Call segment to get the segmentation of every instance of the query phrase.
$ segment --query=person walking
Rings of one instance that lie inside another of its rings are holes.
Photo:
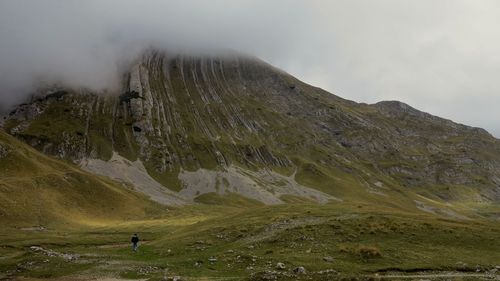
[[[137,234],[134,234],[131,239],[132,245],[132,249],[135,253],[137,250],[138,246],[139,238]]]

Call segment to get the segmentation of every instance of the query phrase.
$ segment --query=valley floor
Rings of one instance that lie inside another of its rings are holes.
[[[92,280],[115,281],[126,279],[153,280],[328,280],[357,278],[362,279],[385,279],[500,280],[500,223],[490,220],[455,220],[437,217],[424,213],[413,213],[367,205],[350,205],[346,203],[322,205],[303,204],[253,207],[220,207],[199,204],[170,210],[151,219],[139,221],[83,221],[79,224],[65,225],[56,223],[39,228],[1,228],[0,233],[0,280]],[[137,232],[142,240],[138,252],[132,252],[129,244],[130,236]]]

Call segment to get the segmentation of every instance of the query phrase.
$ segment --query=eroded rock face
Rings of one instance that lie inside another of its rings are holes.
[[[98,159],[85,159],[80,162],[80,167],[95,174],[106,176],[124,184],[130,184],[135,190],[148,196],[152,200],[162,204],[172,206],[181,205],[192,202],[163,186],[151,177],[146,170],[143,164],[140,160],[130,161],[122,157],[115,152],[109,161],[105,161]]]
[[[222,195],[232,193],[243,195],[244,197],[256,200],[268,205],[284,203],[281,198],[288,195],[305,198],[318,203],[324,204],[333,201],[342,201],[330,195],[302,185],[296,182],[293,175],[289,177],[276,173],[270,170],[249,171],[232,165],[223,171],[216,171],[201,169],[192,172],[186,171],[182,171],[178,176],[182,182],[184,187],[179,193],[179,195],[190,200],[194,200],[197,196],[208,193],[217,193]]]
[[[327,187],[333,195],[341,182],[334,180],[340,172],[348,174],[355,178],[344,185],[357,185],[374,194],[385,194],[385,190],[394,187],[423,188],[436,185],[445,187],[466,186],[476,190],[481,200],[500,200],[500,142],[483,130],[454,123],[417,110],[399,102],[383,102],[373,105],[359,104],[339,98],[318,88],[304,84],[287,74],[253,58],[243,57],[204,57],[172,56],[159,52],[150,51],[132,66],[123,83],[123,89],[118,93],[104,95],[87,91],[55,88],[42,90],[28,103],[21,105],[8,116],[5,125],[7,131],[46,153],[77,162],[87,159],[110,160],[116,154],[133,162],[139,159],[147,172],[163,186],[170,186],[172,180],[178,181],[175,190],[183,189],[179,175],[202,171],[210,173],[228,173],[235,167],[252,172],[263,170],[292,172],[296,170],[301,185],[314,188],[324,181],[337,182]],[[445,200],[453,197],[453,189],[440,188],[438,195]]]
[[[109,161],[105,161],[98,159],[84,159],[79,163],[82,168],[93,173],[106,176],[125,184],[129,184],[137,191],[145,194],[152,200],[165,205],[180,205],[194,203],[196,198],[207,193],[213,193],[221,195],[236,194],[269,205],[285,203],[280,199],[284,196],[293,196],[302,197],[321,204],[340,200],[330,195],[302,185],[296,182],[293,175],[289,177],[267,170],[252,171],[233,166],[227,167],[227,169],[218,171],[202,169],[195,171],[181,171],[177,176],[183,187],[178,193],[168,189],[169,185],[163,186],[150,176],[140,160],[130,161],[115,153]]]

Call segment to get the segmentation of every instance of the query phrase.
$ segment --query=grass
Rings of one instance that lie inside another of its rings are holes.
[[[160,207],[150,202],[144,195],[137,194],[104,177],[99,177],[81,170],[76,165],[57,160],[43,154],[0,131],[0,146],[9,148],[9,153],[0,159],[0,224],[12,227],[28,227],[40,225],[49,226],[69,224],[78,221],[103,221],[143,218]]]
[[[207,193],[197,196],[194,201],[198,203],[201,203],[209,205],[219,205],[224,206],[241,207],[245,206],[246,207],[254,207],[264,205],[260,201],[249,199],[235,193],[230,193],[222,195],[212,192],[211,193]]]
[[[354,274],[372,274],[389,270],[405,272],[415,270],[475,270],[477,266],[490,269],[500,261],[500,242],[497,238],[500,226],[492,221],[481,221],[465,222],[441,219],[424,214],[406,213],[394,209],[372,207],[354,210],[349,204],[340,203],[327,205],[299,204],[272,206],[233,207],[210,205],[196,205],[171,210],[156,219],[128,221],[109,223],[99,226],[85,225],[51,228],[44,231],[25,231],[17,229],[1,229],[0,238],[4,242],[1,249],[0,272],[10,272],[18,267],[22,270],[15,275],[48,278],[60,276],[84,276],[88,273],[155,280],[162,278],[165,274],[196,278],[217,277],[249,278],[252,272],[261,272],[273,269],[277,262],[284,262],[289,272],[300,265],[311,273],[332,269],[346,276]],[[79,254],[79,258],[73,262],[56,257],[49,257],[29,249],[33,244],[62,253]],[[137,253],[132,252],[128,243],[130,235],[137,231],[143,241]],[[324,256],[333,257],[334,262],[323,261]],[[210,257],[216,257],[216,262],[209,262]]]
[[[0,230],[0,278],[19,276],[34,278],[82,277],[89,275],[155,279],[176,275],[194,278],[234,278],[239,281],[274,269],[276,263],[283,262],[286,266],[284,278],[293,278],[294,267],[303,266],[311,277],[331,269],[344,276],[371,274],[393,271],[409,272],[422,270],[435,271],[453,270],[472,271],[478,266],[487,269],[497,265],[500,258],[499,223],[493,220],[498,212],[498,206],[474,204],[475,208],[489,220],[477,216],[465,221],[448,219],[417,211],[409,194],[384,190],[394,196],[371,201],[360,195],[355,202],[355,194],[362,191],[359,187],[348,189],[350,179],[355,187],[354,178],[340,177],[340,172],[332,175],[318,165],[304,164],[296,177],[300,181],[315,181],[319,186],[325,177],[335,184],[330,192],[343,192],[346,200],[324,205],[313,204],[307,200],[291,196],[284,196],[285,205],[267,206],[231,193],[226,195],[206,194],[195,199],[199,204],[177,208],[162,208],[109,180],[82,171],[73,165],[44,155],[4,133],[0,133],[0,145],[9,152],[0,159],[0,222],[2,226]],[[137,231],[143,241],[137,254],[130,251],[129,236]],[[52,255],[32,250],[30,246],[37,246],[57,254]],[[439,203],[422,196],[414,198],[435,205]],[[469,205],[464,203],[460,210],[466,212]],[[66,259],[68,254],[79,257],[71,260]],[[334,262],[323,261],[326,256],[333,258]]]

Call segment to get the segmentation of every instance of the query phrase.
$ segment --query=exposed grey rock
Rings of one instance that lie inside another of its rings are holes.
[[[332,269],[325,269],[327,270],[323,270],[316,272],[316,273],[320,275],[327,275],[338,274],[338,272],[336,270]]]
[[[330,256],[327,256],[323,257],[323,260],[326,262],[331,262],[329,263],[334,262],[334,258]]]
[[[47,256],[52,257],[58,257],[63,259],[67,261],[74,261],[80,258],[80,256],[76,254],[61,253],[59,252],[48,249],[45,249],[41,247],[37,246],[31,246],[30,249],[31,251],[41,253]]]
[[[282,270],[286,269],[286,267],[284,263],[280,262],[278,262],[275,267],[277,270]]]
[[[295,268],[294,268],[293,272],[296,274],[306,274],[306,269],[304,267],[300,266]]]
[[[151,177],[148,173],[142,162],[139,160],[132,162],[122,157],[114,152],[112,157],[109,161],[105,161],[98,159],[85,159],[80,162],[80,166],[84,169],[93,173],[110,177],[115,180],[121,181],[132,185],[134,189],[147,195],[153,200],[159,203],[167,205],[179,205],[186,204],[188,201],[169,189],[163,186]]]

